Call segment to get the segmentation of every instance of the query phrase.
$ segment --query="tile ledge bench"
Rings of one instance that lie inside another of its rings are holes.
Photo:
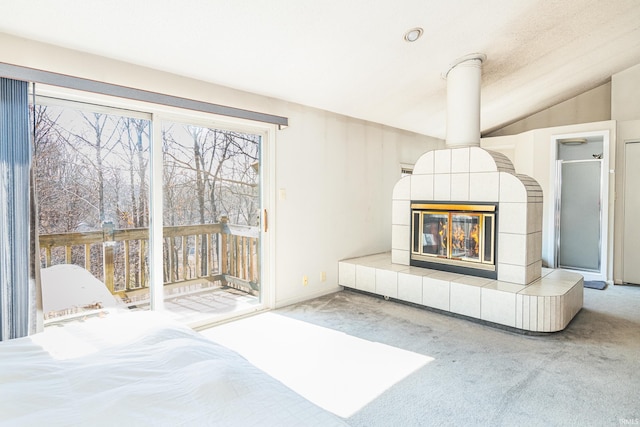
[[[339,261],[338,270],[339,285],[361,291],[432,308],[520,330],[534,332],[556,332],[564,329],[583,306],[583,276],[577,273],[556,269],[542,268],[541,278],[525,285],[392,263],[390,251],[366,256]]]

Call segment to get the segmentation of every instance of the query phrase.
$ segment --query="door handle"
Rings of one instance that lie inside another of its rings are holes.
[[[263,211],[263,216],[264,232],[267,232],[268,228],[268,220],[267,211],[265,208]]]

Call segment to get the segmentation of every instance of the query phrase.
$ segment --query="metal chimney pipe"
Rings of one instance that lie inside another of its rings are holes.
[[[445,76],[447,83],[447,113],[446,144],[447,148],[455,148],[473,146],[480,146],[480,94],[482,63],[487,57],[482,54],[473,54],[462,58],[453,64]]]

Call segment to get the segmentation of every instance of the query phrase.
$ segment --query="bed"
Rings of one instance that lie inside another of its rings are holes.
[[[346,425],[342,419],[314,405],[255,367],[238,354],[155,312],[110,312],[105,315],[92,317],[58,326],[48,326],[43,333],[0,343],[0,425],[33,426],[39,425],[54,426],[82,425],[185,426],[215,425],[228,426],[335,426]]]

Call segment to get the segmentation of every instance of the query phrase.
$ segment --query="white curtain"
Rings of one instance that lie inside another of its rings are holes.
[[[0,341],[25,336],[38,330],[41,326],[41,320],[39,274],[39,255],[37,241],[37,226],[34,196],[35,192],[31,183],[31,163],[32,157],[29,124],[28,82],[0,78]]]

